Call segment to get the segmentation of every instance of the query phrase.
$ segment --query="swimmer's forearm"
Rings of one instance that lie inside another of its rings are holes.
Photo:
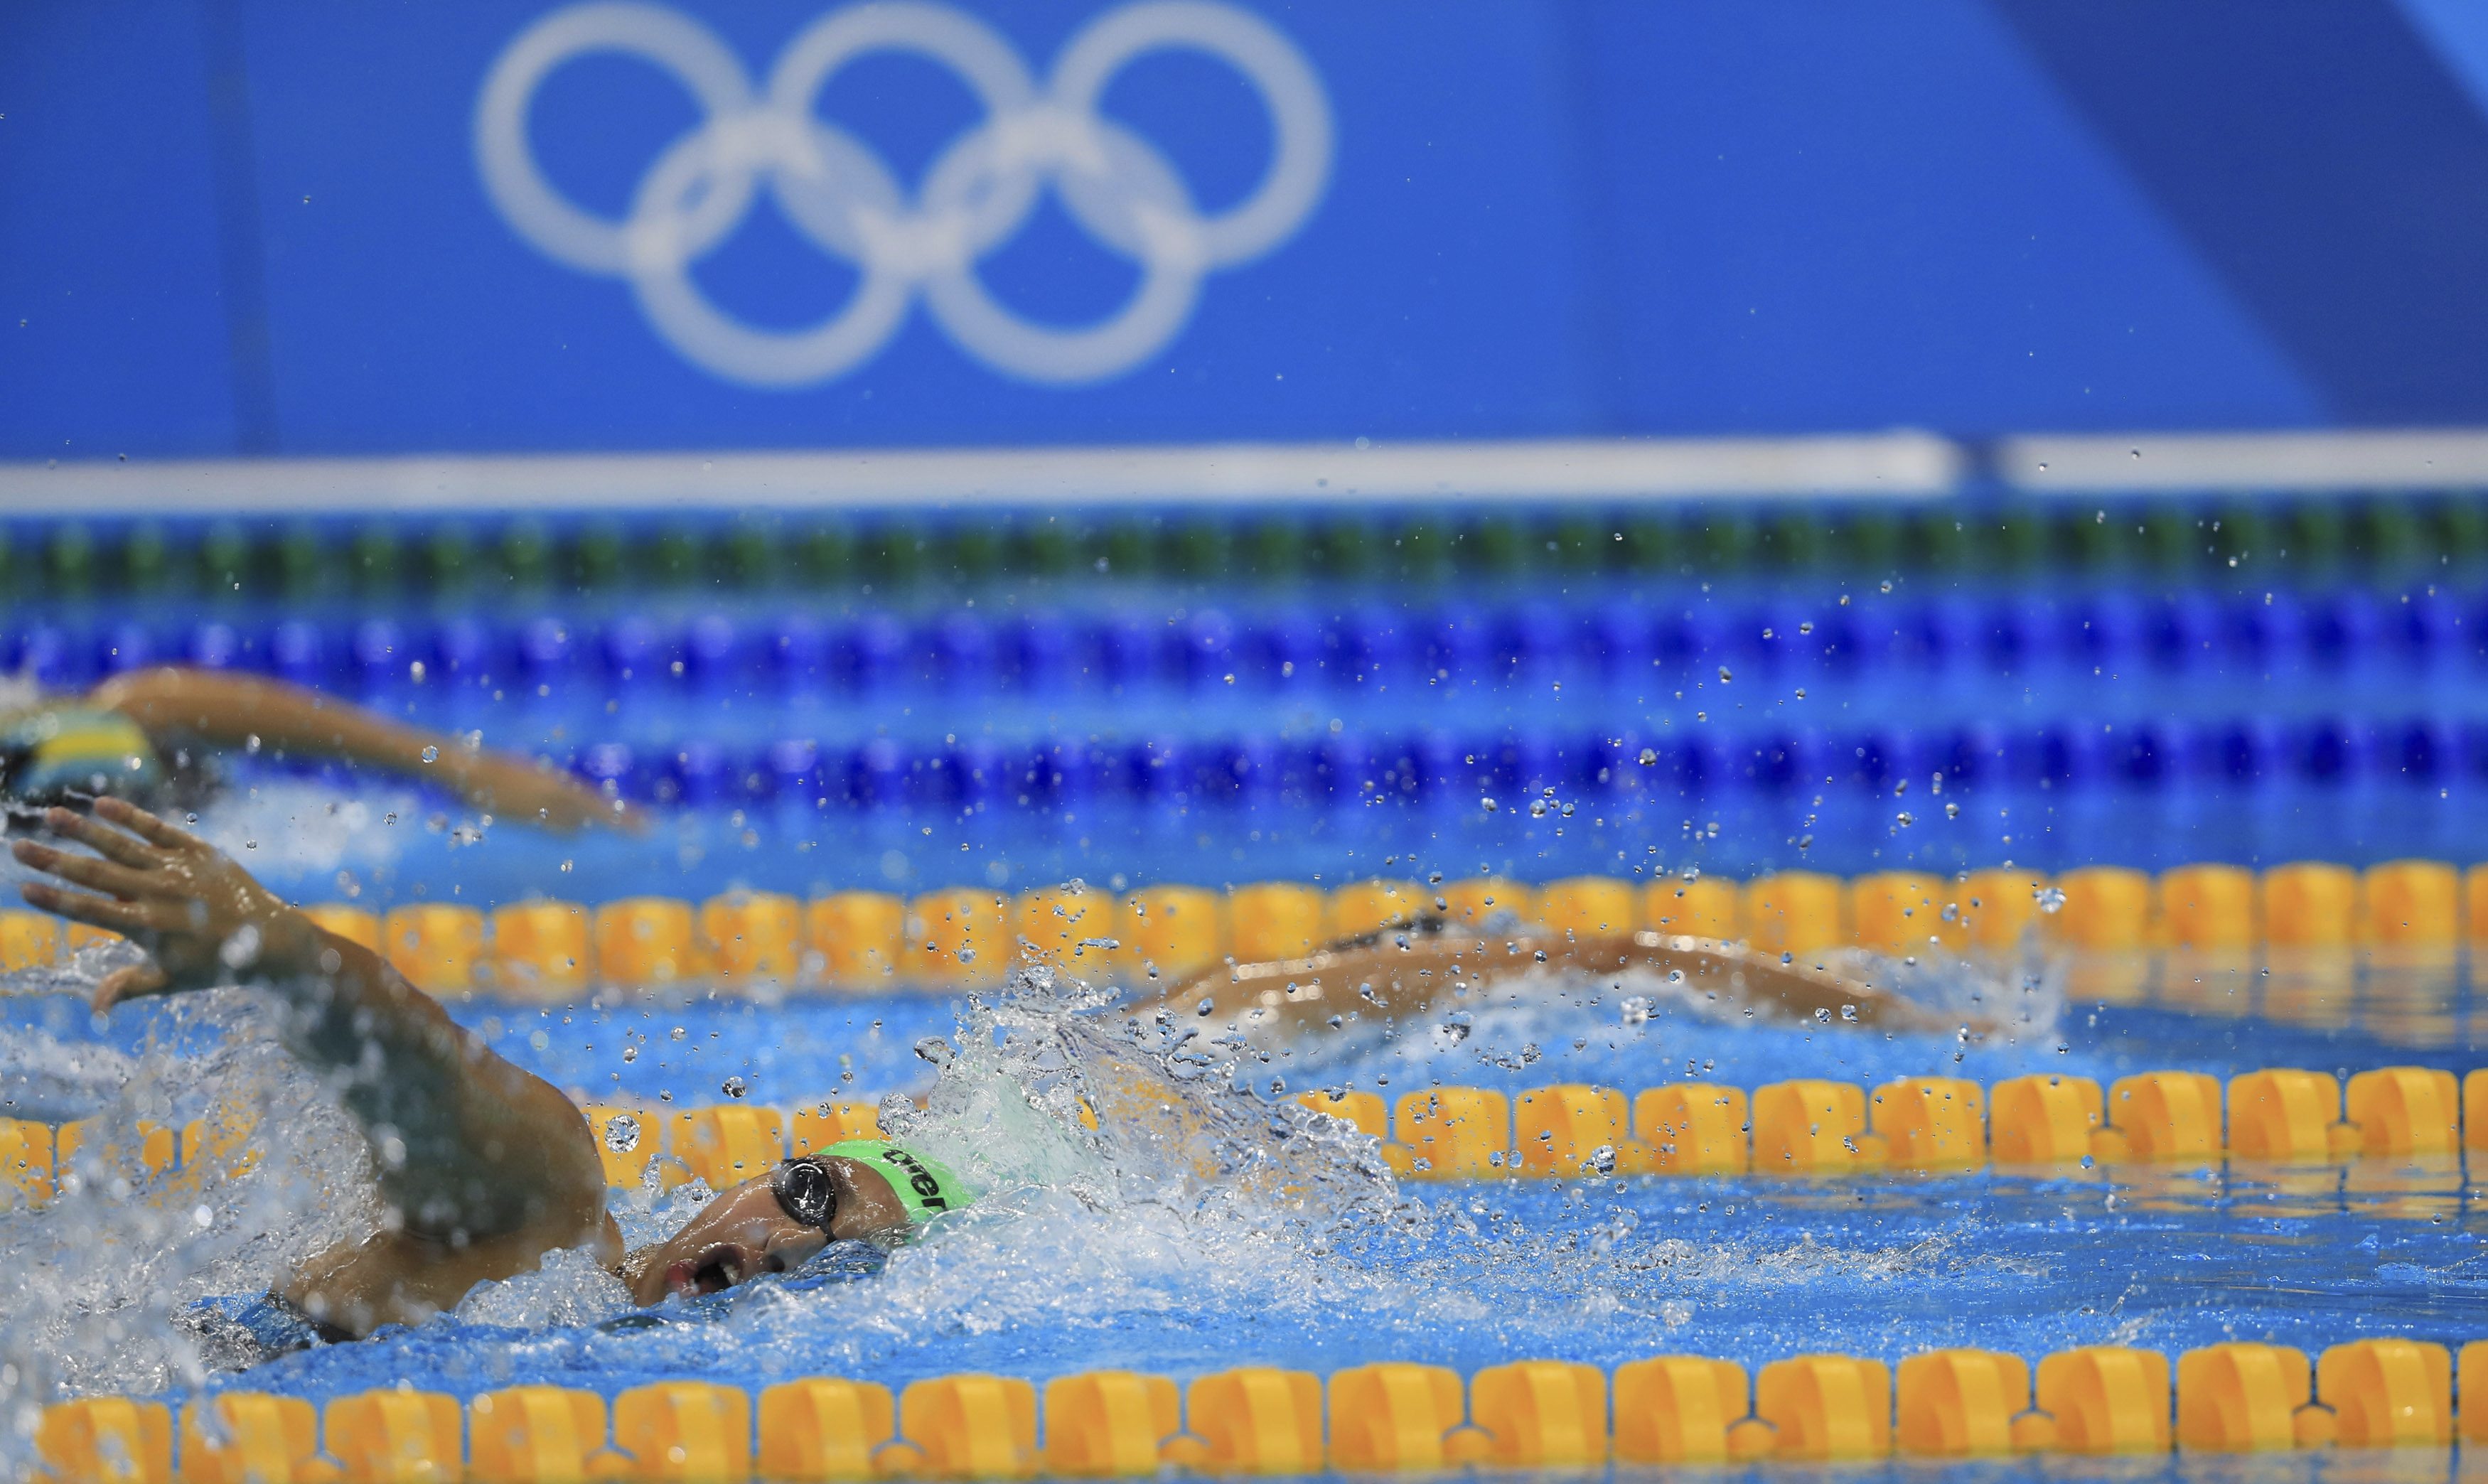
[[[600,822],[636,827],[637,819],[551,766],[518,755],[481,750],[468,742],[399,723],[320,693],[261,677],[162,666],[116,678],[90,693],[91,704],[123,713],[152,734],[185,733],[209,742],[344,760],[432,781],[477,806],[564,829]]]
[[[508,1062],[375,953],[325,932],[289,909],[288,922],[270,933],[259,972],[297,1011],[287,1039],[298,1057],[344,1076],[339,1097],[373,1143],[383,1190],[407,1203],[409,1229],[464,1230],[474,1235],[507,1229],[535,1206],[577,1207],[568,1219],[602,1211],[603,1170],[579,1112],[555,1088]]]
[[[323,1067],[364,1073],[363,1080],[436,1082],[454,1079],[484,1049],[437,1003],[368,948],[323,930],[297,910],[289,910],[266,926],[253,975],[294,1006],[292,1037],[297,1054]]]

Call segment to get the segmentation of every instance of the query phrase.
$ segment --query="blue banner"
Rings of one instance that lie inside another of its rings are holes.
[[[2446,6],[1914,0],[1884,5],[1161,0],[884,5],[674,0],[313,6],[282,0],[51,0],[0,17],[0,454],[13,459],[1823,432],[1913,426],[1976,437],[2019,430],[2488,422],[2488,136],[2461,23]]]

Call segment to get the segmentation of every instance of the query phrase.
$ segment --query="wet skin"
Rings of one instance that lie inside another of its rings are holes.
[[[833,1240],[854,1240],[906,1228],[907,1212],[882,1173],[858,1161],[834,1156],[824,1161],[837,1189],[837,1204],[827,1232],[792,1219],[778,1200],[765,1174],[727,1189],[667,1241],[633,1252],[618,1269],[637,1302],[651,1305],[676,1293],[710,1294],[763,1274],[794,1271]]]
[[[125,999],[242,982],[271,991],[288,1007],[283,1039],[297,1058],[329,1078],[370,1143],[384,1214],[381,1231],[313,1257],[282,1286],[288,1300],[331,1330],[358,1337],[384,1324],[415,1324],[457,1304],[474,1285],[529,1272],[555,1248],[585,1248],[623,1277],[639,1302],[723,1286],[794,1266],[826,1244],[824,1234],[796,1222],[778,1207],[765,1175],[728,1190],[667,1242],[627,1256],[610,1215],[600,1153],[584,1117],[556,1088],[500,1057],[375,953],[321,929],[207,844],[122,799],[100,799],[92,818],[53,809],[45,827],[94,854],[19,839],[11,846],[16,860],[56,879],[21,888],[31,906],[125,935],[149,956],[103,978],[92,997],[99,1015]],[[906,1212],[879,1173],[853,1161],[834,1160],[840,1201],[830,1237],[862,1237],[906,1225]]]

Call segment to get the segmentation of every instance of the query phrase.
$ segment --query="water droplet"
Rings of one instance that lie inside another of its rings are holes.
[[[641,1132],[639,1124],[636,1117],[627,1113],[613,1116],[608,1121],[603,1141],[608,1150],[618,1153],[628,1153],[637,1148]]]
[[[1646,767],[1654,766],[1657,760],[1657,754],[1654,748],[1645,746],[1639,751],[1638,758],[1639,765]]]
[[[1914,824],[1914,816],[1906,810],[1896,813],[1895,820],[1896,826],[1904,828],[1908,827]]]
[[[1484,812],[1496,812],[1499,806],[1497,800],[1491,797],[1481,797],[1480,801],[1481,808]]]
[[[1205,997],[1198,1002],[1196,1009],[1197,1015],[1204,1018],[1213,1014],[1214,1002],[1211,998]]]
[[[438,754],[438,748],[434,745],[426,745],[421,751],[421,759],[424,763],[429,764],[437,761]]]
[[[1651,1006],[1647,996],[1627,996],[1621,1002],[1620,1009],[1623,1023],[1627,1026],[1639,1026],[1645,1024],[1650,1018]]]
[[[2034,895],[2035,902],[2041,911],[2051,914],[2058,912],[2063,909],[2066,899],[2064,892],[2058,887],[2050,885],[2039,888]]]
[[[1730,668],[1725,665],[1720,665],[1717,671],[1718,679],[1722,685],[1732,682],[1733,676]]]
[[[1814,630],[1815,625],[1811,620],[1799,622],[1798,632],[1802,635],[1811,634]]]
[[[947,1042],[939,1037],[925,1037],[916,1042],[913,1048],[915,1054],[937,1068],[947,1067],[956,1054]]]
[[[627,1064],[636,1061],[638,1054],[638,1049],[636,1045],[624,1048],[620,1058]]]
[[[729,1076],[721,1083],[721,1090],[726,1097],[740,1100],[748,1095],[748,1082],[742,1076]]]
[[[688,1034],[685,1026],[677,1025],[672,1027],[669,1033],[671,1039],[678,1042],[684,1040]]]

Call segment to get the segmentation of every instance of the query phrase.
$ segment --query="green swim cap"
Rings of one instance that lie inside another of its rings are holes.
[[[851,1159],[870,1165],[884,1176],[908,1212],[911,1224],[919,1225],[941,1214],[972,1204],[975,1194],[943,1163],[919,1157],[889,1141],[858,1139],[838,1142],[814,1151],[815,1155]]]

